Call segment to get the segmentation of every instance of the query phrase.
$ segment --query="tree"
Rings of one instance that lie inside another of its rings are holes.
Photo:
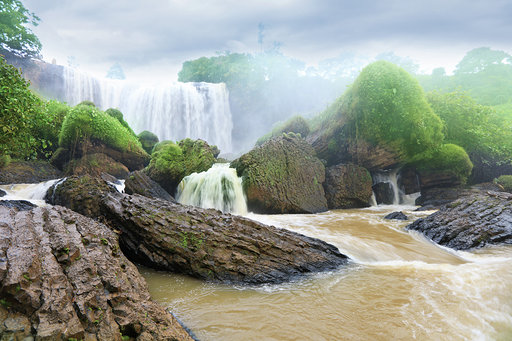
[[[482,71],[492,65],[498,65],[506,63],[510,64],[512,61],[512,57],[504,51],[492,50],[488,47],[481,47],[472,50],[467,53],[462,60],[458,63],[456,67],[455,74],[474,74]]]
[[[40,20],[34,13],[28,11],[19,0],[0,0],[0,47],[11,52],[20,57],[40,57],[41,43],[37,37],[27,25],[37,26]]]
[[[107,73],[106,78],[122,80],[126,79],[124,72],[121,66],[117,61],[116,63],[111,66]]]

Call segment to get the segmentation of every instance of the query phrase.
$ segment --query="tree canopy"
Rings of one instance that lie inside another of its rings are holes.
[[[17,0],[0,0],[0,47],[13,53],[21,57],[39,57],[40,51],[42,46],[38,38],[31,30],[28,26],[30,25],[37,26],[40,20],[36,15],[25,8],[21,1]]]

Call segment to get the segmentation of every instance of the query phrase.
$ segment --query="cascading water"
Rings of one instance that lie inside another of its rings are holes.
[[[235,169],[229,168],[229,164],[214,164],[208,171],[199,173],[194,173],[184,178],[178,186],[178,191],[176,198],[179,203],[196,206],[204,208],[213,208],[218,209],[224,212],[233,213],[242,215],[247,213],[247,207],[245,198],[242,187],[242,179],[237,176]]]
[[[21,184],[1,185],[0,188],[1,189],[6,192],[6,195],[0,198],[0,200],[26,200],[36,205],[40,206],[44,206],[45,204],[44,198],[47,192],[54,184],[57,186],[65,179],[57,179],[44,182],[32,184]]]
[[[398,176],[399,169],[395,169],[395,170],[376,172],[372,174],[374,192],[371,198],[376,198],[376,200],[371,202],[378,204],[382,203],[396,205],[408,205],[415,206],[415,200],[419,197],[420,193],[405,194],[405,192],[398,185]],[[384,184],[384,192],[388,192],[383,195],[379,195],[375,193],[376,186],[380,186]],[[386,197],[392,197],[390,198],[384,198]]]
[[[163,87],[146,86],[122,80],[99,79],[65,66],[64,71],[64,100],[71,105],[75,105],[85,100],[93,101],[100,109],[117,108],[123,112],[124,118],[136,132],[147,130],[156,134],[160,140],[180,140],[187,137],[195,139],[200,138],[219,147],[222,152],[232,152],[232,146],[231,136],[233,125],[229,104],[228,93],[225,84],[195,83],[172,83]]]

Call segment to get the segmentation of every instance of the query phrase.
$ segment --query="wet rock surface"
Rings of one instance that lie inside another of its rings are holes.
[[[324,184],[325,194],[329,209],[368,207],[372,192],[372,179],[370,174],[365,168],[352,164],[340,164],[342,165],[333,166],[326,169],[326,180]]]
[[[0,206],[3,206],[9,208],[15,208],[18,210],[25,211],[30,210],[38,206],[28,201],[24,200],[0,200]]]
[[[135,266],[125,258],[118,245],[118,236],[104,225],[62,207],[36,207],[29,211],[22,211],[0,205],[0,334],[3,340],[67,340],[71,339],[94,340],[191,340],[188,334],[174,317],[157,304],[152,302],[145,282]]]
[[[327,210],[327,202],[322,184],[325,180],[325,168],[320,160],[316,157],[313,149],[305,140],[294,134],[284,134],[279,137],[270,139],[262,145],[250,151],[231,163],[231,167],[236,168],[238,175],[242,177],[249,210],[253,212],[271,214],[300,213],[315,213]]]
[[[151,198],[168,200],[169,201],[175,201],[173,197],[164,189],[156,182],[151,179],[147,174],[142,171],[137,171],[129,174],[125,182],[125,193],[130,194],[139,194]]]
[[[396,211],[398,212],[393,212],[385,216],[384,219],[393,220],[408,220],[409,218],[401,211]]]
[[[512,194],[503,192],[481,191],[477,193],[472,193],[448,204],[437,212],[425,218],[420,219],[407,226],[407,229],[421,232],[436,243],[458,250],[464,250],[483,247],[489,245],[512,244]]]
[[[35,161],[13,161],[8,165],[0,169],[0,185],[7,184],[32,183],[37,183],[62,177],[62,173],[56,168],[48,162],[39,160]]]
[[[387,182],[379,182],[372,186],[372,189],[375,195],[376,201],[379,204],[383,204],[390,205],[394,203],[394,197],[395,195],[391,183]]]
[[[339,253],[336,247],[319,240],[301,235],[290,231],[269,226],[241,217],[223,213],[217,210],[196,208],[158,199],[153,199],[137,195],[128,195],[115,192],[100,179],[72,177],[56,188],[54,198],[56,204],[61,204],[88,216],[104,220],[111,228],[119,230],[121,247],[128,257],[145,265],[212,281],[244,283],[253,284],[282,282],[303,274],[334,269],[347,262],[347,257]]]

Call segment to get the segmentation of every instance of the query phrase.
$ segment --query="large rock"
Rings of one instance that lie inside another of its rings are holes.
[[[326,179],[324,184],[325,194],[329,209],[368,207],[372,192],[372,178],[370,174],[365,168],[352,164],[341,165],[333,166],[326,169]]]
[[[118,236],[104,225],[62,207],[39,207],[26,211],[0,206],[0,303],[0,333],[2,340],[67,340],[75,339],[86,340],[120,340],[124,337],[141,340],[193,340],[173,316],[151,300],[146,283],[135,266],[126,259],[119,249]]]
[[[503,192],[481,191],[477,194],[471,194],[450,203],[437,212],[425,218],[420,219],[409,225],[407,229],[421,232],[436,243],[458,250],[464,250],[483,247],[489,245],[512,244],[512,194]]]
[[[81,159],[73,160],[68,164],[66,171],[66,175],[83,175],[87,174],[100,177],[102,173],[106,173],[120,179],[126,178],[129,172],[128,168],[119,162],[102,153],[97,153],[93,154],[86,154]]]
[[[50,189],[48,197],[53,197],[55,204],[64,205],[83,214],[106,221],[108,225],[120,231],[121,247],[127,256],[145,265],[214,281],[248,283],[254,284],[285,281],[296,276],[308,273],[334,269],[347,262],[346,256],[340,254],[336,247],[319,240],[301,235],[290,231],[269,226],[241,217],[223,213],[217,210],[196,208],[158,199],[151,199],[143,196],[122,194],[114,191],[100,179],[87,177],[77,178],[72,176],[55,189],[55,194]]]
[[[56,168],[46,161],[35,160],[33,161],[13,161],[8,165],[0,169],[0,184],[29,183],[37,183],[62,177],[62,173]]]
[[[448,187],[454,187],[459,186],[462,184],[460,180],[453,172],[447,171],[418,171],[419,176],[420,186],[422,190],[427,189],[433,188]]]
[[[147,175],[142,171],[137,171],[129,174],[125,181],[125,193],[130,194],[139,194],[151,198],[157,198],[166,200],[171,201],[175,201],[173,197],[162,188],[159,184],[154,181]]]
[[[389,182],[380,182],[373,185],[372,188],[377,204],[383,204],[390,205],[394,203],[395,197],[395,193],[393,189],[393,185]]]
[[[243,177],[243,185],[247,198],[249,210],[259,213],[314,213],[328,210],[322,184],[325,180],[325,169],[322,163],[315,155],[313,148],[303,139],[293,134],[284,134],[278,138],[274,138],[257,147],[233,162],[230,166],[237,169],[238,175]]]

